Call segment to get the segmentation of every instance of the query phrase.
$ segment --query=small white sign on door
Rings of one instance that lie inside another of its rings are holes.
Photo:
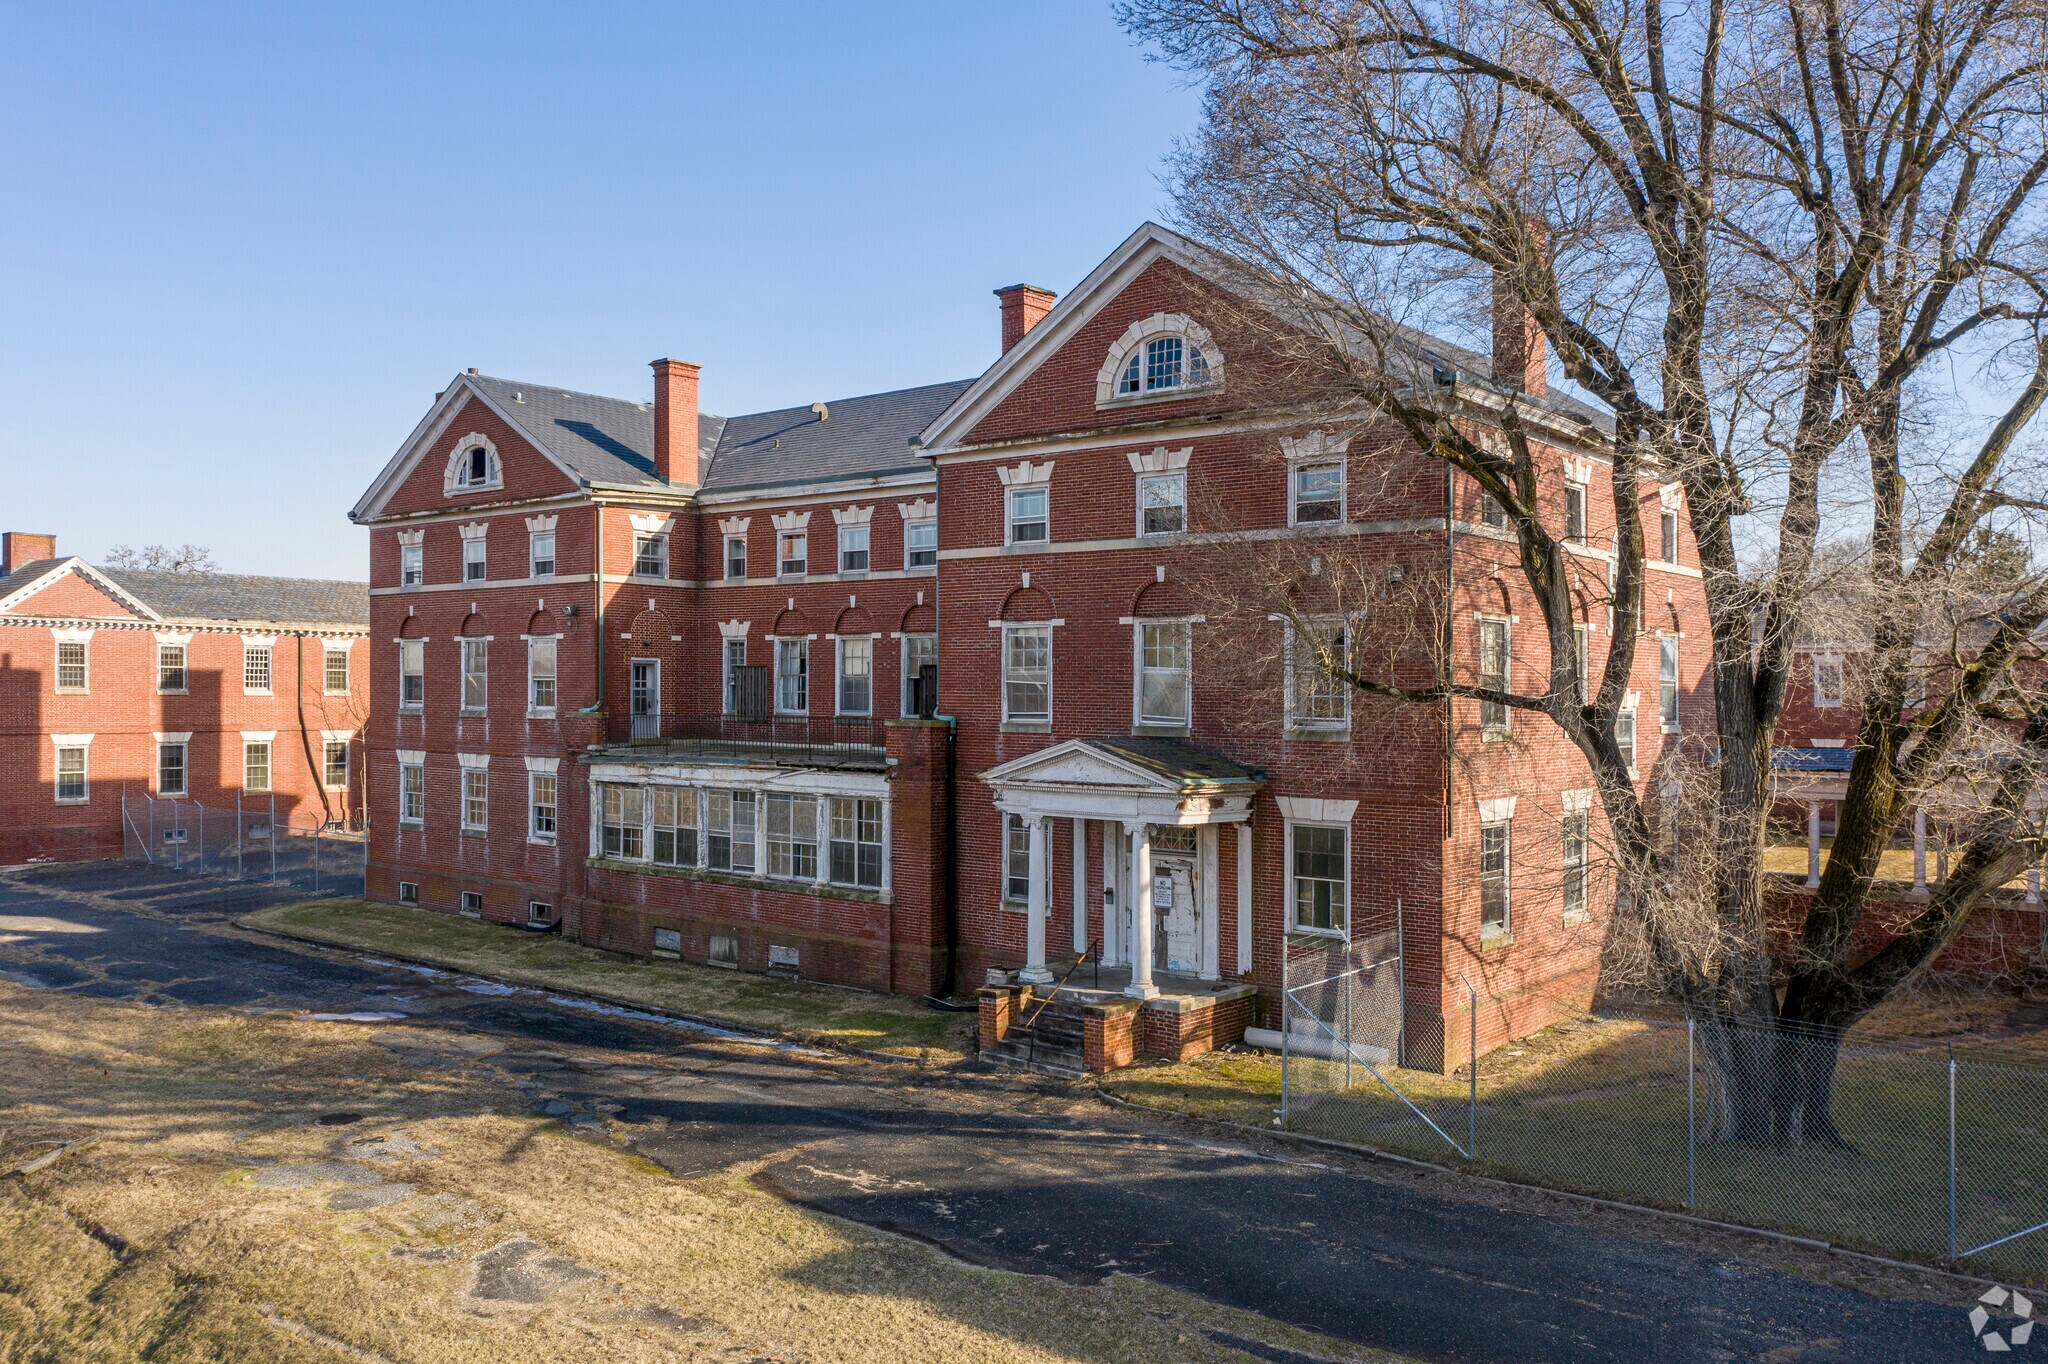
[[[1171,875],[1159,875],[1154,877],[1153,886],[1153,902],[1156,910],[1167,911],[1174,908],[1174,883]]]

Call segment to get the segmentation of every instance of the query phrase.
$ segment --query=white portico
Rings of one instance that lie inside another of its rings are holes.
[[[1223,977],[1225,945],[1220,934],[1223,825],[1234,826],[1231,846],[1237,906],[1248,903],[1251,878],[1250,806],[1261,779],[1248,769],[1175,738],[1072,739],[981,773],[1004,820],[1003,876],[1006,900],[1021,900],[1027,921],[1026,958],[1019,979],[1034,984],[1051,983],[1046,940],[1052,900],[1051,870],[1056,824],[1064,824],[1071,848],[1073,949],[1077,955],[1099,940],[1103,963],[1130,969],[1129,996],[1156,997],[1155,968],[1214,981]],[[1240,911],[1231,954],[1233,975],[1250,967],[1249,917]],[[1092,879],[1086,853],[1090,823],[1100,826],[1103,857]]]

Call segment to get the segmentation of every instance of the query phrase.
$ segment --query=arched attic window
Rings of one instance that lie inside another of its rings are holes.
[[[1221,357],[1205,331],[1183,315],[1159,313],[1132,325],[1112,348],[1098,379],[1098,403],[1121,402],[1173,396],[1221,382]]]
[[[502,472],[500,459],[493,443],[481,433],[472,433],[456,443],[444,476],[445,491],[450,494],[502,487]]]

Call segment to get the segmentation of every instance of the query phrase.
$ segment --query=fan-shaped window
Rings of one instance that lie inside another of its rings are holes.
[[[443,489],[450,494],[502,486],[502,470],[499,455],[489,438],[480,433],[473,433],[456,443],[445,472]]]
[[[1203,352],[1198,348],[1187,345],[1182,337],[1170,336],[1152,340],[1130,354],[1117,389],[1118,396],[1128,396],[1179,388],[1203,386],[1208,382],[1208,362]]]
[[[1186,390],[1204,388],[1221,381],[1221,362],[1206,332],[1183,315],[1158,313],[1133,324],[1113,347],[1098,381],[1098,401],[1106,402],[1168,396]]]

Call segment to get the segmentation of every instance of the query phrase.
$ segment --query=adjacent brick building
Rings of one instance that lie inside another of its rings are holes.
[[[653,402],[601,398],[465,372],[448,387],[352,513],[372,530],[371,894],[498,920],[552,926],[607,948],[918,993],[1013,979],[1041,986],[1080,951],[1101,962],[1140,1010],[1094,1009],[1089,1055],[1200,1050],[1273,1013],[1285,953],[1401,930],[1412,1063],[1447,1065],[1468,1040],[1465,981],[1480,994],[1480,1047],[1550,1022],[1590,994],[1610,890],[1599,864],[1599,813],[1582,760],[1547,724],[1462,701],[1434,707],[1368,703],[1258,656],[1226,653],[1200,582],[1234,546],[1312,545],[1312,563],[1395,583],[1444,620],[1446,655],[1459,674],[1540,690],[1549,662],[1509,536],[1474,490],[1381,428],[1291,424],[1234,396],[1231,373],[1255,373],[1259,356],[1228,355],[1195,318],[1219,274],[1199,246],[1147,224],[1064,299],[1026,285],[1000,290],[1002,357],[977,378],[726,419],[697,411],[695,365],[656,361]],[[1427,341],[1418,351],[1478,435],[1513,401],[1539,440],[1543,485],[1583,574],[1584,649],[1597,669],[1613,634],[1604,599],[1613,533],[1603,419],[1544,388],[1540,341],[1510,325],[1500,378],[1488,357]],[[1654,563],[1636,658],[1638,769],[1647,783],[1663,755],[1711,726],[1701,576],[1676,488],[1639,487]]]
[[[360,733],[369,715],[368,599],[362,584],[228,574],[105,569],[58,551],[51,535],[0,535],[0,748],[9,758],[0,774],[0,864],[118,855],[124,847],[124,797],[131,817],[130,846],[151,836],[149,801],[184,807],[184,817],[165,810],[156,834],[180,838],[199,826],[195,807],[232,811],[240,795],[290,827],[361,826],[363,782]]]

